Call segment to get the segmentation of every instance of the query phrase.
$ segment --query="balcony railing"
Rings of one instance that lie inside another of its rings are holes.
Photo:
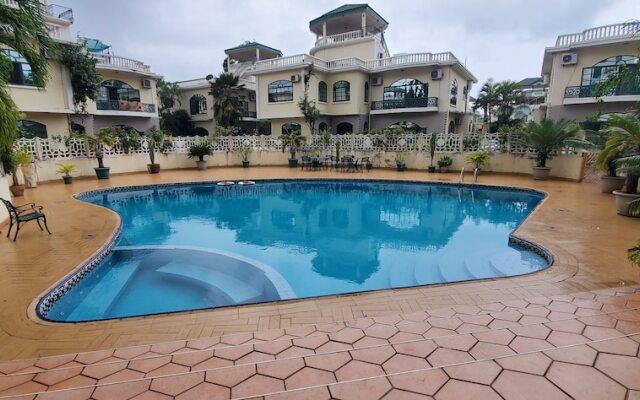
[[[366,62],[366,66],[371,69],[382,68],[399,65],[418,64],[425,64],[447,62],[454,62],[459,60],[450,52],[444,52],[442,53],[417,53],[397,55],[390,57]]]
[[[73,12],[71,8],[66,7],[54,4],[49,4],[51,5],[43,6],[43,10],[45,14],[54,18],[65,20],[73,24]]]
[[[391,99],[380,101],[373,101],[371,104],[371,110],[384,110],[393,109],[414,108],[438,107],[438,97],[421,97],[419,98]]]
[[[104,100],[102,101],[96,101],[96,106],[98,110],[128,111],[139,112],[151,113],[155,113],[156,109],[156,104],[150,104],[133,101],[119,100]]]
[[[569,86],[565,88],[564,98],[584,98],[595,97],[598,86],[596,85],[591,85],[587,86]],[[604,93],[603,96],[615,96],[636,95],[640,95],[640,83],[622,85],[611,89]]]
[[[577,43],[588,42],[620,38],[629,38],[634,36],[640,34],[640,22],[629,22],[627,23],[615,24],[592,28],[582,31],[584,32],[562,35],[558,36],[556,43],[556,47],[565,47]]]
[[[0,3],[6,6],[14,8],[19,8],[19,5],[17,1],[15,0],[0,0]]]
[[[253,111],[251,111],[243,110],[242,115],[243,113],[243,118],[257,118],[257,112]]]
[[[137,60],[125,57],[116,56],[108,54],[93,54],[93,57],[97,59],[99,67],[101,65],[111,66],[129,69],[136,71],[145,72],[150,72],[150,67],[142,62]]]
[[[368,33],[364,36],[362,30],[357,30],[355,31],[351,31],[319,38],[315,43],[315,47],[329,45],[339,43],[356,39],[362,38],[366,36],[372,36]]]

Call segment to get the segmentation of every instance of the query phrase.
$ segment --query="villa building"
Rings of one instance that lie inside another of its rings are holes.
[[[511,117],[512,120],[520,120],[526,122],[533,121],[540,122],[544,117],[546,110],[546,103],[547,87],[542,77],[532,77],[530,78],[526,78],[518,82],[523,99],[523,102],[514,107]]]
[[[624,66],[634,69],[638,68],[640,47],[640,23],[632,22],[591,28],[579,33],[559,35],[554,46],[546,48],[542,68],[542,73],[548,88],[546,117],[553,119],[565,118],[581,122],[597,114],[624,113],[640,99],[640,82],[626,82],[612,89],[599,99],[595,97],[598,84],[607,80],[610,75],[619,73]]]
[[[109,47],[96,40],[83,40],[91,53],[98,61],[97,68],[103,79],[96,102],[89,102],[86,115],[76,114],[73,102],[73,95],[69,71],[58,61],[51,59],[49,63],[49,79],[44,89],[35,88],[30,67],[22,55],[10,49],[1,49],[13,59],[13,71],[8,85],[12,98],[24,116],[19,124],[26,137],[45,137],[65,134],[71,129],[92,133],[105,126],[121,126],[143,130],[158,124],[158,118],[155,81],[159,76],[151,72],[149,66],[136,60],[107,53]],[[44,2],[43,13],[51,38],[61,42],[73,42],[70,27],[73,22],[73,11],[69,8]],[[5,6],[19,7],[15,0],[0,0]]]

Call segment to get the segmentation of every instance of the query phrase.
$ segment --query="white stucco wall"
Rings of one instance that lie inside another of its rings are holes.
[[[0,176],[0,197],[9,200],[11,199],[10,195],[9,186],[8,180],[6,176]],[[4,222],[8,219],[8,214],[6,208],[2,205],[0,205],[0,224]]]

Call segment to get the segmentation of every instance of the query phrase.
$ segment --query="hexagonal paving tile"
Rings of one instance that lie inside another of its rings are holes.
[[[505,369],[539,375],[544,375],[552,361],[551,359],[542,353],[532,353],[528,354],[525,354],[498,359],[495,361]]]
[[[384,370],[380,366],[355,360],[352,360],[342,367],[335,371],[336,377],[341,381],[351,380],[371,377],[385,375]]]
[[[640,390],[640,359],[636,357],[608,354],[599,354],[596,362],[595,367],[610,377],[626,386],[627,388],[635,390]]]
[[[286,379],[285,383],[287,390],[322,385],[337,382],[333,373],[327,371],[316,369],[309,367],[305,367]]]
[[[545,376],[564,391],[574,398],[588,400],[600,400],[604,399],[611,400],[623,400],[626,395],[626,390],[619,384],[597,370],[586,366],[571,364],[560,362],[554,362]]]
[[[435,396],[435,400],[458,400],[463,399],[486,400],[502,400],[500,396],[490,387],[488,386],[450,379]]]
[[[382,366],[387,374],[392,374],[416,370],[428,368],[431,366],[425,359],[417,357],[401,354],[396,354],[384,363]]]
[[[389,380],[394,387],[397,388],[432,396],[446,383],[449,378],[447,376],[441,369],[433,369],[431,370],[419,371],[389,376]]]
[[[482,361],[473,363],[457,365],[443,368],[451,378],[465,381],[487,385],[491,384],[501,371],[501,367],[493,361]]]
[[[572,400],[565,394],[550,382],[541,376],[533,375],[519,372],[509,371],[504,371],[492,386],[505,400],[537,400],[542,399],[565,400]]]

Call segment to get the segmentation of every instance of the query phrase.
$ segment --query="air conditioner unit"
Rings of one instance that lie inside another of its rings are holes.
[[[561,63],[563,66],[566,65],[573,65],[577,64],[578,60],[578,54],[576,53],[563,53],[561,57]]]
[[[152,87],[152,81],[149,79],[142,79],[141,82],[141,86],[142,88],[146,88],[148,89]]]
[[[250,101],[254,101],[256,100],[256,96],[255,92],[251,92],[250,94],[249,92],[249,99]]]
[[[383,80],[382,76],[376,76],[372,77],[372,85],[375,86],[379,86],[383,84]]]
[[[443,73],[441,69],[435,69],[437,70],[432,70],[430,75],[432,80],[438,80],[442,79],[443,75]]]
[[[299,74],[295,74],[297,75],[291,75],[291,79],[290,77],[291,82],[296,83],[300,82],[301,80],[301,78]]]

